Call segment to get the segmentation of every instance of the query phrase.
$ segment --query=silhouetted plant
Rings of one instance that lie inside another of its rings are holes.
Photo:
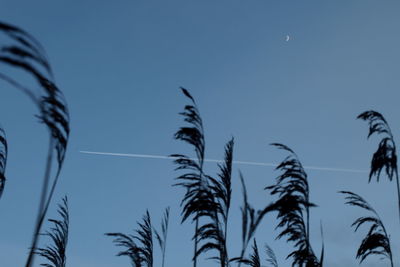
[[[4,129],[0,127],[0,199],[4,190],[6,180],[5,173],[6,165],[7,161],[7,157],[8,149],[6,137]]]
[[[262,267],[257,244],[255,237],[253,240],[252,251],[252,253],[248,259],[246,258],[241,259],[238,261],[252,267]],[[278,267],[278,265],[276,257],[272,249],[267,245],[266,246],[266,253],[267,257],[266,260],[269,265],[270,266],[274,267]]]
[[[165,263],[166,251],[167,238],[168,230],[169,219],[170,209],[168,206],[165,211],[163,219],[161,225],[161,234],[159,234],[159,232],[155,230],[154,229],[162,254],[162,267],[164,267]]]
[[[62,200],[62,204],[58,204],[58,213],[62,219],[58,220],[52,219],[47,220],[54,225],[50,229],[50,231],[46,231],[44,235],[50,237],[52,244],[48,245],[44,248],[38,248],[35,253],[47,259],[48,263],[42,263],[41,266],[50,267],[66,267],[66,249],[68,241],[69,219],[68,200],[66,196]]]
[[[130,259],[133,267],[140,267],[144,266],[149,267],[153,267],[153,247],[152,228],[150,215],[147,210],[144,216],[143,215],[142,223],[138,222],[139,228],[135,231],[136,235],[125,234],[119,233],[106,233],[105,235],[114,237],[113,241],[116,245],[122,247],[127,249],[120,252],[116,256],[128,256]]]
[[[40,93],[36,89],[36,85],[34,89],[23,85],[4,72],[0,72],[0,79],[26,94],[34,103],[38,108],[41,113],[37,116],[41,122],[46,125],[50,135],[50,141],[46,167],[37,217],[30,252],[26,263],[26,267],[33,266],[34,254],[39,237],[39,233],[45,217],[55,189],[64,159],[69,135],[69,115],[67,106],[63,94],[57,87],[54,81],[52,70],[41,45],[33,36],[21,29],[12,25],[0,22],[0,33],[4,34],[11,40],[11,44],[0,45],[0,62],[7,66],[23,71],[33,77],[40,89]],[[56,174],[52,184],[50,185],[51,167],[53,159],[53,149],[57,154],[57,160],[58,166]]]
[[[246,186],[241,172],[239,172],[239,175],[242,186],[243,200],[243,206],[241,207],[242,219],[242,247],[241,252],[239,257],[231,259],[231,261],[239,261],[238,266],[240,266],[242,262],[241,259],[243,259],[247,248],[250,241],[253,237],[259,225],[263,218],[268,212],[272,211],[274,207],[271,204],[266,206],[263,210],[256,210],[249,204],[248,199]]]
[[[276,178],[276,184],[265,188],[271,191],[271,195],[277,194],[279,198],[273,205],[273,209],[278,212],[277,217],[279,221],[277,228],[284,228],[277,238],[278,239],[286,236],[288,242],[293,242],[296,249],[288,255],[288,258],[292,257],[293,261],[292,266],[321,266],[311,247],[309,239],[309,208],[316,206],[309,201],[309,187],[306,173],[296,154],[288,147],[282,144],[271,144],[290,153],[275,169],[280,170],[284,172]]]
[[[278,264],[276,256],[274,252],[271,247],[266,244],[265,246],[267,258],[266,260],[270,265],[270,266],[274,267],[278,267]]]
[[[346,204],[359,207],[368,211],[372,213],[372,216],[368,216],[360,217],[353,222],[351,226],[355,228],[355,233],[363,224],[370,224],[370,228],[367,234],[362,241],[357,251],[356,258],[360,260],[361,264],[369,255],[380,255],[389,260],[392,267],[393,267],[392,250],[391,252],[390,240],[383,223],[380,218],[378,214],[367,201],[360,196],[352,192],[346,191],[340,191],[340,193],[345,194]]]
[[[257,244],[256,239],[254,239],[252,249],[253,249],[252,253],[249,258],[250,259],[241,259],[240,262],[252,267],[261,267],[261,263],[259,253]]]
[[[378,182],[382,170],[385,169],[387,175],[390,181],[392,181],[395,175],[397,186],[399,216],[400,219],[400,192],[399,179],[397,167],[397,160],[396,147],[392,133],[390,128],[387,122],[383,116],[378,112],[370,110],[362,113],[356,118],[368,121],[369,127],[368,139],[372,134],[383,135],[383,138],[380,140],[378,148],[373,155],[371,162],[371,167],[369,177],[369,183],[372,177],[376,176]]]
[[[201,207],[206,207],[207,209],[198,211],[203,216],[208,218],[209,222],[202,224],[197,231],[197,238],[199,243],[203,243],[197,251],[197,256],[209,250],[216,250],[220,256],[216,257],[212,257],[209,259],[215,259],[219,262],[221,267],[229,266],[229,261],[227,247],[227,238],[228,218],[230,206],[232,189],[231,188],[232,160],[234,142],[232,138],[225,146],[225,157],[223,165],[218,164],[220,171],[217,179],[207,175],[206,174],[207,182],[206,190],[208,189],[207,195],[210,196],[206,201],[206,205],[201,205]]]
[[[195,223],[194,244],[194,252],[193,263],[194,267],[197,266],[198,237],[199,219],[202,215],[201,210],[210,210],[210,208],[203,205],[213,204],[212,197],[206,184],[206,179],[204,176],[203,169],[205,145],[203,125],[195,100],[186,89],[182,88],[181,89],[184,95],[191,100],[192,105],[186,105],[183,112],[179,113],[184,117],[184,121],[191,125],[188,127],[181,127],[175,134],[175,139],[183,141],[193,146],[196,154],[196,160],[181,154],[173,154],[171,156],[176,158],[174,162],[177,166],[176,170],[185,170],[189,172],[181,175],[176,178],[179,182],[174,185],[181,186],[187,190],[181,203],[182,211],[182,223],[192,215]]]

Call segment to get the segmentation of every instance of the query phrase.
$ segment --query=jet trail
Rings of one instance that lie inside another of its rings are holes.
[[[113,153],[107,152],[85,151],[79,151],[80,153],[96,155],[116,156],[123,157],[145,158],[154,159],[163,159],[172,160],[176,159],[175,157],[158,155],[139,154],[125,153]],[[327,171],[337,172],[360,173],[368,173],[368,171],[364,170],[351,169],[335,168],[326,167],[308,166],[302,166],[306,169],[310,170]],[[257,166],[262,166],[277,167],[279,164],[271,163],[256,162],[242,161],[235,160],[231,162],[234,164],[250,165]],[[205,162],[223,163],[223,160],[209,159],[204,159]],[[189,158],[193,160],[198,160],[193,158]]]

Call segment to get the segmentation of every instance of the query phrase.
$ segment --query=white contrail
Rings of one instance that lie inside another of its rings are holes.
[[[104,155],[111,156],[128,157],[141,158],[160,159],[164,159],[173,160],[177,158],[169,156],[154,155],[142,154],[120,153],[101,152],[89,151],[79,151],[80,153],[96,155]],[[364,170],[351,169],[335,168],[326,167],[306,166],[302,166],[306,169],[311,170],[328,171],[339,172],[362,173],[368,173],[368,171]],[[231,163],[236,164],[250,165],[263,166],[275,167],[279,164],[271,163],[256,162],[242,161],[235,160]],[[204,161],[209,162],[223,163],[223,160],[209,159],[204,159]],[[196,160],[195,158],[191,158],[189,159]]]

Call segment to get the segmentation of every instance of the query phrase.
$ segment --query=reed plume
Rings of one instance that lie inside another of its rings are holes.
[[[206,175],[207,181],[207,187],[204,189],[208,191],[205,195],[209,196],[207,199],[203,198],[202,200],[205,204],[201,205],[202,209],[198,209],[198,213],[203,214],[200,216],[208,218],[208,222],[201,224],[197,232],[197,238],[199,243],[202,243],[196,253],[199,255],[210,250],[216,250],[219,256],[211,257],[219,262],[221,267],[229,266],[229,260],[227,246],[227,238],[228,220],[232,191],[231,187],[232,165],[234,140],[232,139],[225,145],[225,153],[224,162],[222,165],[218,164],[220,171],[217,179],[210,176]]]
[[[378,148],[374,153],[371,162],[371,166],[370,171],[369,178],[368,182],[370,182],[372,177],[376,176],[377,181],[379,182],[379,178],[381,173],[384,168],[386,173],[386,174],[391,182],[395,176],[397,187],[398,204],[399,214],[399,220],[400,218],[400,192],[399,177],[397,167],[397,158],[396,147],[392,133],[388,123],[383,116],[383,115],[378,112],[372,110],[361,113],[357,118],[368,122],[369,128],[368,138],[374,134],[383,136],[379,143]]]
[[[273,203],[273,210],[278,211],[277,218],[279,221],[277,228],[283,228],[277,239],[284,237],[290,242],[294,242],[295,250],[288,255],[288,258],[293,258],[292,266],[320,266],[322,265],[315,255],[310,244],[309,237],[309,217],[310,215],[309,208],[316,206],[309,201],[309,187],[306,173],[295,152],[285,145],[276,143],[271,145],[290,153],[275,169],[284,172],[276,178],[276,184],[265,188],[270,191],[271,195],[278,195],[278,199]]]
[[[380,255],[386,258],[390,261],[391,267],[393,267],[392,250],[391,251],[390,240],[389,236],[387,233],[383,223],[378,214],[367,201],[360,196],[352,192],[348,191],[342,191],[338,192],[345,195],[346,202],[345,203],[351,206],[359,207],[372,213],[372,215],[368,216],[359,217],[353,222],[351,226],[355,228],[355,232],[363,225],[370,224],[370,228],[366,235],[363,239],[357,251],[356,258],[360,260],[360,264],[368,257],[372,255]]]
[[[43,48],[37,40],[31,35],[25,31],[15,26],[0,21],[0,32],[10,39],[10,43],[0,44],[0,63],[17,70],[20,70],[33,77],[37,84],[33,90],[30,86],[25,86],[4,72],[0,72],[0,79],[26,94],[32,100],[39,110],[38,118],[41,123],[45,124],[49,132],[49,147],[39,206],[31,246],[29,255],[25,267],[32,267],[34,258],[36,246],[39,238],[39,234],[56,186],[65,156],[69,134],[69,114],[66,102],[62,93],[55,84],[53,73]],[[50,183],[51,168],[54,150],[56,153],[57,171],[52,183]],[[40,88],[39,93],[36,89],[37,85]]]
[[[143,217],[142,222],[138,222],[139,229],[135,230],[135,235],[119,233],[107,233],[104,235],[114,237],[113,241],[117,246],[125,248],[127,250],[120,251],[116,256],[128,256],[130,259],[133,267],[153,267],[153,245],[152,228],[150,215],[147,210]]]
[[[68,241],[69,223],[69,219],[68,200],[66,196],[62,199],[62,203],[58,205],[58,214],[60,215],[61,219],[58,220],[54,219],[47,220],[54,225],[50,229],[50,231],[46,231],[44,235],[49,237],[52,243],[51,245],[48,245],[44,248],[38,248],[34,253],[39,255],[46,259],[49,263],[42,263],[41,266],[48,267],[66,267],[66,250]]]
[[[179,154],[174,154],[170,156],[177,158],[173,161],[177,165],[176,170],[183,170],[188,171],[176,178],[179,181],[174,186],[180,186],[186,189],[186,192],[181,202],[182,212],[182,224],[191,216],[195,223],[194,244],[193,266],[197,267],[197,262],[199,218],[203,215],[201,210],[211,210],[207,205],[213,205],[212,196],[207,187],[206,180],[203,173],[203,169],[205,148],[205,141],[204,136],[203,123],[198,109],[195,100],[185,88],[181,88],[182,93],[190,100],[191,104],[185,106],[184,111],[178,114],[183,116],[185,122],[189,124],[189,126],[181,127],[175,134],[175,139],[185,142],[193,146],[196,156],[196,161],[185,155]]]

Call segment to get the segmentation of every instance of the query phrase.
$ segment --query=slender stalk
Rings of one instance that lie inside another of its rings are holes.
[[[309,226],[309,218],[310,216],[309,212],[309,208],[310,207],[306,206],[306,216],[307,220],[306,225],[306,230],[307,246],[307,252],[310,252],[310,243]],[[309,202],[309,193],[307,193],[307,195],[306,200],[308,204]],[[307,191],[309,191],[309,188],[307,188]],[[308,185],[308,182],[307,183]]]
[[[197,247],[198,243],[197,236],[198,228],[199,224],[198,217],[196,219],[195,229],[194,244],[194,251],[193,266],[196,267],[197,265]]]
[[[165,238],[165,242],[162,253],[163,254],[162,257],[162,267],[164,267],[165,263],[165,259],[166,245],[167,240]]]
[[[400,221],[400,188],[399,181],[399,177],[397,169],[396,168],[396,173],[395,171],[396,177],[397,189],[398,201],[399,217],[399,223]]]
[[[53,153],[54,139],[50,136],[49,148],[46,163],[46,167],[43,181],[42,188],[41,196],[39,206],[36,222],[34,233],[32,241],[28,258],[25,266],[28,267],[34,266],[33,265],[36,247],[39,239],[39,235],[41,228],[43,220],[44,215],[43,213],[45,206],[47,207],[46,203],[46,199],[48,187],[51,171]]]
[[[228,266],[229,260],[228,260],[229,258],[227,250],[226,239],[227,241],[227,224],[228,212],[227,210],[226,218],[224,228],[224,257],[225,255],[224,264],[226,266]]]
[[[245,244],[243,244],[242,249],[240,255],[240,259],[243,259],[245,252],[246,249],[248,245],[248,241],[247,240]],[[238,267],[240,267],[242,262],[240,260],[238,263]]]
[[[194,252],[193,267],[196,267],[197,265],[197,260],[198,242],[197,236],[199,225],[199,218],[196,214],[195,236],[194,237]],[[203,180],[203,170],[204,160],[203,162],[204,156],[204,151],[200,156],[198,155],[200,166],[200,180],[203,183],[207,182]],[[203,129],[201,125],[201,130],[203,133]]]

